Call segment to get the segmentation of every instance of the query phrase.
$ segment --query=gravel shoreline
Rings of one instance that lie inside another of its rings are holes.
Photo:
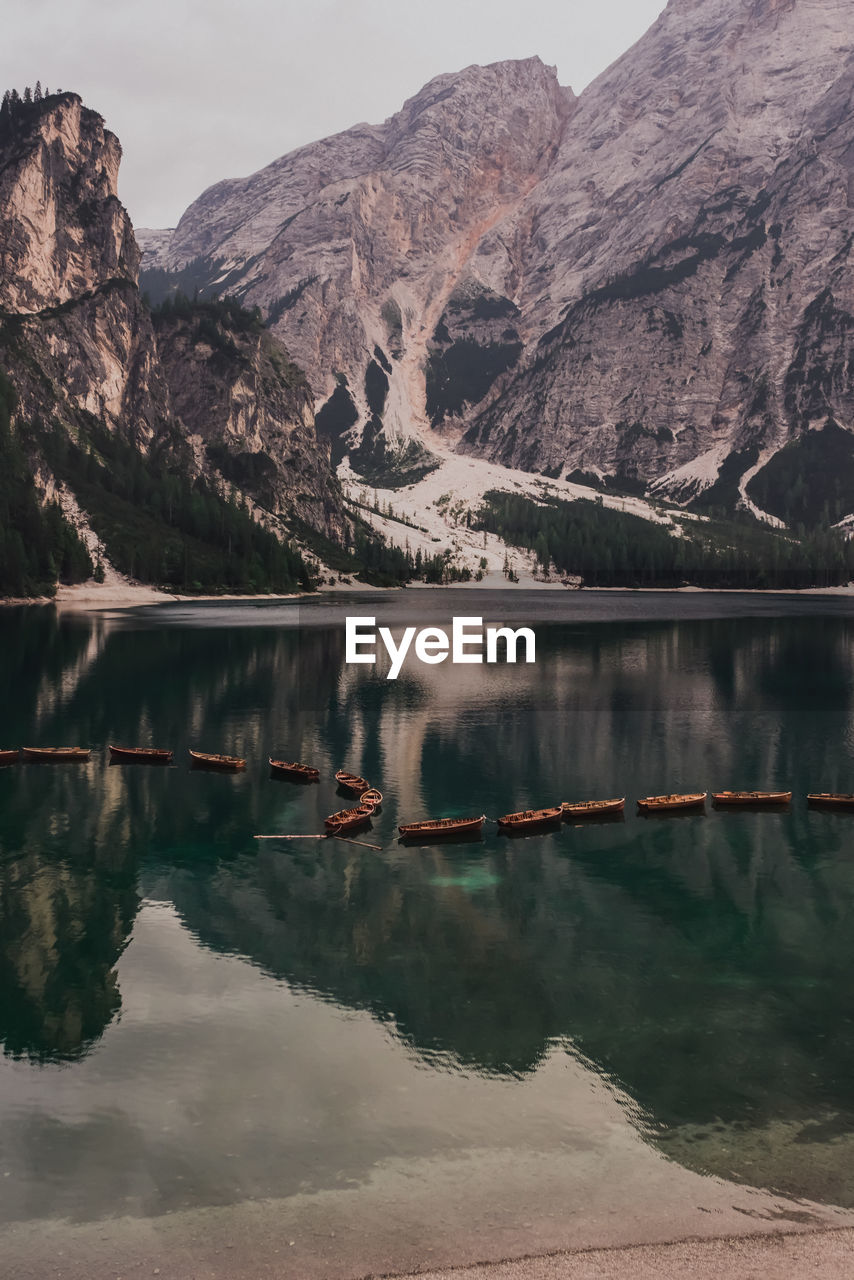
[[[665,1244],[589,1250],[437,1271],[410,1273],[422,1280],[627,1280],[664,1280],[689,1275],[696,1280],[764,1280],[768,1277],[783,1280],[847,1280],[854,1272],[854,1229],[833,1229],[824,1231],[766,1236],[679,1241]]]

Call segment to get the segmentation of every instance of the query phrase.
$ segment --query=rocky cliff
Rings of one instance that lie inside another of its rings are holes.
[[[381,127],[359,127],[296,152],[243,181],[218,183],[188,209],[173,234],[144,233],[151,266],[190,276],[204,288],[228,290],[259,306],[306,370],[316,394],[326,402],[319,421],[331,434],[343,431],[363,472],[381,447],[412,436],[426,453],[439,443],[510,466],[561,476],[576,475],[687,501],[701,494],[722,505],[757,505],[785,519],[797,508],[790,477],[801,472],[810,511],[816,509],[831,461],[854,475],[854,396],[850,374],[854,303],[851,250],[854,239],[854,37],[848,0],[672,0],[647,35],[576,99],[537,59],[463,71],[432,82]],[[835,520],[854,509],[852,485],[841,486],[828,513]]]
[[[318,424],[331,434],[358,423],[393,447],[415,435],[424,409],[424,365],[431,336],[451,296],[464,311],[495,273],[490,256],[480,250],[486,236],[548,172],[574,104],[573,94],[559,86],[553,70],[535,60],[500,64],[436,78],[382,126],[362,126],[294,152],[247,179],[220,183],[208,191],[187,211],[173,234],[140,232],[150,268],[168,269],[189,286],[232,293],[262,309],[274,333],[283,338],[321,401],[337,396]],[[516,344],[500,336],[509,326],[500,312],[478,315],[481,337],[495,333],[500,350],[489,366],[509,360]],[[503,265],[495,283],[506,292]],[[159,272],[145,280],[163,284]]]
[[[852,389],[847,374],[853,288],[851,249],[854,232],[854,120],[851,109],[854,45],[849,6],[837,0],[674,0],[642,41],[584,93],[554,167],[516,218],[536,217],[538,243],[527,242],[523,290],[518,301],[536,336],[502,394],[470,415],[464,447],[531,468],[571,467],[654,483],[655,489],[684,499],[715,482],[732,497],[775,452],[810,427],[822,428],[829,417],[854,428]]]
[[[332,473],[327,449],[317,443],[311,396],[285,350],[265,331],[260,319],[233,306],[194,308],[153,318],[138,289],[139,253],[129,219],[115,192],[121,148],[100,117],[72,93],[32,101],[6,99],[0,121],[0,367],[17,393],[13,429],[18,431],[43,494],[60,496],[65,510],[84,522],[91,513],[75,492],[74,467],[63,477],[56,473],[56,430],[74,448],[97,452],[105,467],[108,461],[95,441],[104,430],[138,456],[144,466],[178,470],[187,484],[202,483],[207,492],[246,498],[257,517],[283,537],[291,524],[338,540],[346,526],[340,489]]]
[[[76,94],[61,94],[36,103],[19,103],[14,114],[7,109],[0,135],[0,341],[4,360],[19,396],[21,417],[46,417],[56,411],[85,411],[118,426],[139,443],[150,442],[169,413],[164,384],[158,370],[151,322],[136,290],[139,256],[130,221],[115,193],[121,148],[98,114],[85,108]]]
[[[303,372],[290,360],[286,351],[273,339],[258,316],[230,303],[179,304],[154,313],[154,327],[160,366],[168,386],[171,410],[189,439],[197,446],[200,467],[209,469],[252,498],[262,510],[338,539],[344,528],[340,490],[330,468],[327,448],[320,445],[315,431],[313,397]]]

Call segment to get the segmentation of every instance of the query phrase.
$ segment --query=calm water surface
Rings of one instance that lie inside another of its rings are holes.
[[[583,1088],[608,1096],[624,1129],[686,1168],[829,1203],[854,1206],[854,927],[854,817],[807,811],[806,790],[853,790],[854,608],[842,598],[411,592],[289,606],[177,606],[109,616],[57,614],[52,609],[0,610],[2,746],[83,744],[94,748],[89,765],[0,769],[0,1221],[142,1215],[355,1185],[386,1160],[454,1155],[477,1146],[574,1154],[584,1122]],[[537,625],[537,666],[407,668],[395,684],[374,668],[345,666],[343,616],[373,612],[382,624],[447,623],[455,612]],[[626,817],[517,840],[486,826],[484,842],[402,848],[396,824],[434,814],[500,813],[533,805],[626,794]],[[756,787],[794,789],[792,811],[640,819],[632,801],[653,791]],[[255,833],[313,833],[343,800],[331,776],[341,766],[367,776],[386,797],[364,838],[381,852],[332,841],[254,842]],[[106,743],[172,746],[176,765],[166,769],[108,766]],[[188,746],[248,756],[245,775],[194,773],[185,764]],[[269,754],[315,763],[323,780],[312,788],[268,777]]]

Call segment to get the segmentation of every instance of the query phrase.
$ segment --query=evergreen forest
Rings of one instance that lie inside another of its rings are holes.
[[[682,536],[674,536],[669,526],[606,507],[599,501],[547,501],[541,504],[527,498],[493,491],[485,495],[484,503],[472,525],[498,535],[512,545],[533,551],[545,572],[553,564],[561,574],[580,576],[585,587],[673,587],[688,585],[710,588],[787,589],[847,584],[854,571],[854,546],[838,530],[817,528],[797,535],[769,528],[746,515],[725,520],[682,518],[674,511]]]

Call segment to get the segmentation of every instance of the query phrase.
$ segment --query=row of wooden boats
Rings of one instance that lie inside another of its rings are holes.
[[[611,799],[576,802],[564,802],[560,805],[539,809],[531,809],[505,815],[496,819],[499,830],[521,832],[547,828],[566,821],[623,814],[625,807],[625,796]],[[716,806],[771,807],[788,805],[792,798],[792,792],[722,791],[711,794]],[[485,816],[471,818],[435,820],[398,827],[402,836],[476,833],[482,829]],[[707,793],[674,793],[666,795],[644,797],[637,802],[639,812],[651,812],[699,809],[705,806]],[[854,807],[854,795],[816,794],[809,795],[810,803]]]
[[[46,763],[85,762],[91,758],[91,749],[79,747],[58,748],[28,748],[0,750],[0,765],[8,765],[23,761]],[[174,755],[172,750],[138,747],[129,748],[109,745],[110,762],[167,765],[172,763]],[[192,765],[229,771],[240,771],[246,768],[247,759],[220,753],[206,753],[189,749],[189,755]],[[314,781],[319,779],[319,771],[304,765],[270,759],[269,763],[273,772]]]
[[[525,810],[504,815],[496,820],[500,831],[517,832],[545,829],[566,821],[623,814],[625,807],[625,797],[610,799],[563,803],[552,807]],[[468,817],[428,819],[398,826],[398,831],[403,838],[435,838],[480,834],[486,815]],[[723,791],[711,793],[715,807],[784,807],[791,802],[792,792],[752,791]],[[639,812],[651,812],[697,810],[704,808],[709,793],[677,793],[645,797],[637,802]],[[355,829],[369,821],[375,811],[369,799],[374,792],[367,790],[361,792],[359,805],[330,816],[326,821],[326,830],[333,834]],[[811,805],[854,809],[854,793],[809,793],[808,800]],[[367,784],[365,780],[349,775],[336,774],[336,779],[343,785]]]
[[[625,807],[625,796],[611,799],[568,802],[540,809],[529,809],[504,815],[496,820],[500,830],[521,832],[547,828],[563,821],[622,814]],[[364,778],[340,769],[334,776],[339,787],[357,797],[358,804],[330,815],[323,823],[328,834],[340,834],[366,825],[382,804],[383,795]],[[427,819],[398,826],[401,837],[415,838],[478,835],[487,817],[481,816]],[[0,749],[0,765],[14,764],[21,760],[46,763],[90,760],[91,750],[79,747]],[[792,791],[712,791],[711,798],[715,807],[785,807],[792,801]],[[699,810],[705,807],[708,792],[664,794],[644,797],[636,802],[640,813]],[[173,751],[146,747],[127,748],[109,745],[111,763],[170,764],[173,759]],[[207,753],[189,750],[192,766],[237,772],[246,768],[246,759],[219,753]],[[320,781],[320,770],[300,762],[271,759],[269,763],[272,774],[306,782]],[[808,793],[807,800],[811,806],[854,810],[854,793]]]
[[[0,749],[0,765],[8,765],[24,761],[47,763],[74,762],[87,762],[91,756],[91,749],[79,747]],[[173,761],[174,751],[145,747],[121,747],[109,745],[110,762],[169,765]],[[192,765],[229,771],[245,770],[247,762],[245,758],[219,753],[205,753],[194,750],[188,751]],[[310,782],[319,781],[320,771],[302,763],[277,760],[270,757],[269,764],[272,774]],[[367,781],[344,771],[338,771],[336,778],[340,785],[357,795],[370,789]]]
[[[379,804],[372,798],[378,795],[380,804],[382,797],[366,779],[340,769],[334,776],[338,786],[359,797],[358,805],[331,815],[324,821],[327,833],[337,835],[357,829],[369,822]],[[398,830],[403,838],[437,838],[476,835],[481,832],[486,815],[473,817],[424,819],[418,822],[399,825]],[[563,805],[552,809],[512,814],[498,820],[500,826],[518,825],[524,828],[546,826],[562,819]],[[600,806],[625,802],[588,802]]]
[[[0,765],[8,765],[23,761],[46,763],[85,762],[91,758],[91,749],[79,747],[45,748],[26,748],[0,751]],[[173,751],[150,748],[122,748],[110,745],[109,750],[111,761],[133,763],[158,764],[170,764],[173,759]],[[190,750],[189,754],[193,763],[232,769],[241,769],[246,767],[245,759],[218,754],[203,753]]]
[[[720,791],[711,793],[711,799],[715,807],[727,807],[770,808],[787,806],[792,802],[793,791],[769,791],[751,790],[747,791]],[[637,801],[639,811],[646,812],[699,809],[704,808],[709,793],[680,793],[647,797]],[[807,799],[809,805],[848,808],[854,809],[854,793],[808,793]]]

